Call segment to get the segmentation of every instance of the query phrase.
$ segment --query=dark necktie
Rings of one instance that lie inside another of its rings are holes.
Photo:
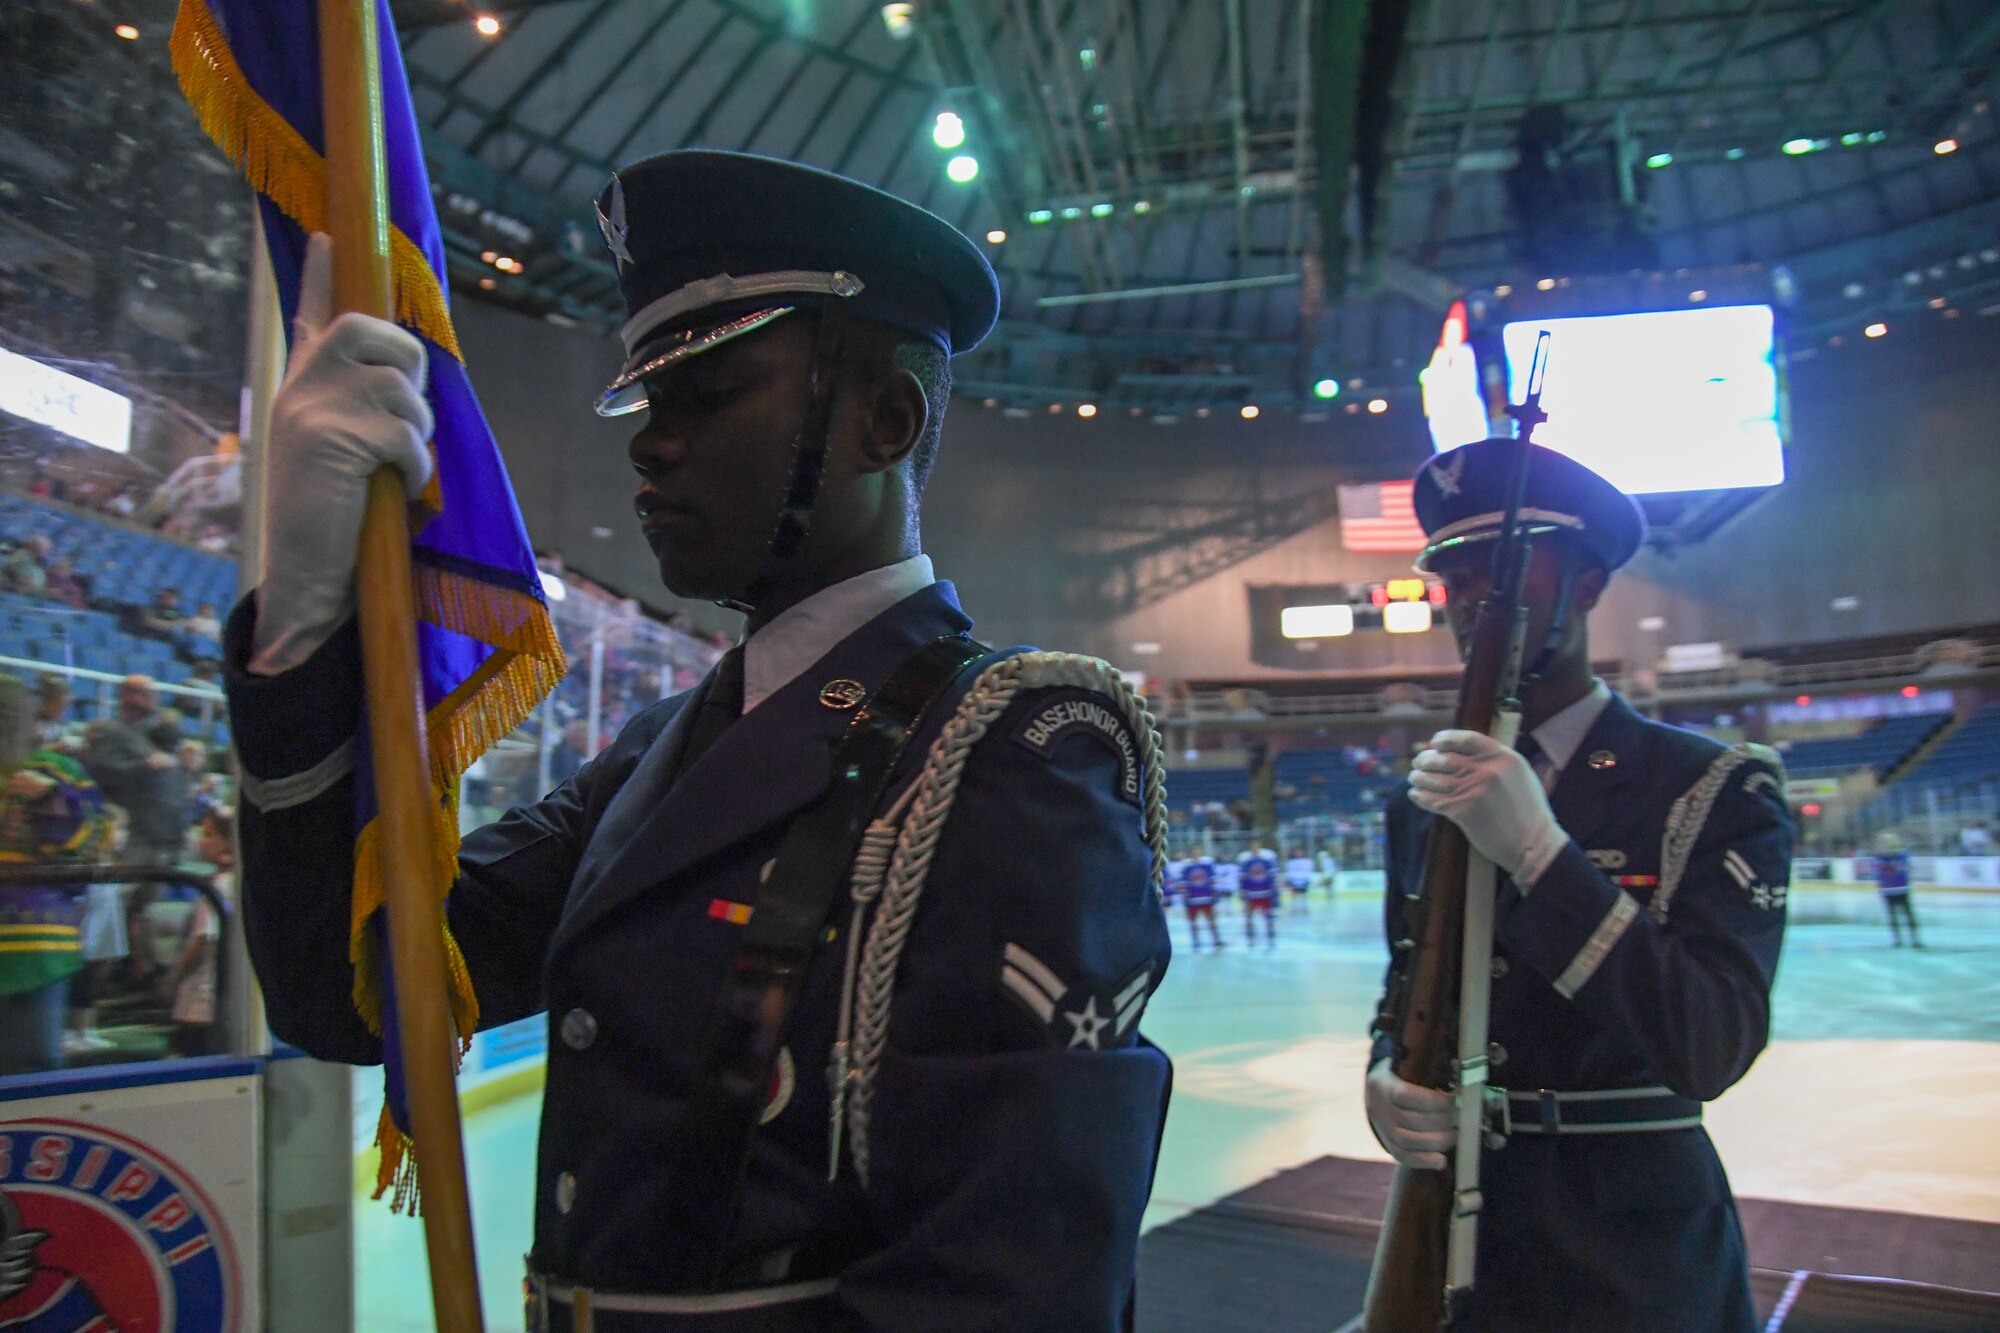
[[[676,780],[689,769],[706,749],[742,714],[744,694],[743,647],[738,645],[727,652],[718,662],[691,728],[676,768]]]
[[[1528,762],[1547,792],[1552,787],[1557,771],[1550,757],[1531,733],[1522,737],[1515,748]]]

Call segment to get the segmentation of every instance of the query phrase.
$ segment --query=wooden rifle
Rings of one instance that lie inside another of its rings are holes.
[[[1367,1333],[1421,1333],[1462,1323],[1473,1286],[1475,1229],[1480,1208],[1479,1165],[1488,1101],[1504,1102],[1504,1094],[1488,1087],[1487,1007],[1490,991],[1495,866],[1473,849],[1459,826],[1447,818],[1430,821],[1419,890],[1405,899],[1408,932],[1393,944],[1391,973],[1374,1029],[1392,1038],[1391,1069],[1409,1083],[1456,1094],[1458,1141],[1445,1170],[1420,1170],[1398,1165],[1378,1239],[1360,1327]],[[1529,547],[1521,513],[1534,427],[1547,418],[1540,405],[1550,334],[1543,330],[1537,341],[1523,404],[1510,408],[1517,434],[1489,589],[1477,610],[1453,726],[1488,734],[1511,748],[1519,728],[1519,686],[1527,611],[1520,598]]]

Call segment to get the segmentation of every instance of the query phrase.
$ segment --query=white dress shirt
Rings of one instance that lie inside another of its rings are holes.
[[[1553,791],[1561,773],[1573,757],[1611,699],[1611,691],[1601,678],[1593,678],[1591,689],[1585,695],[1545,721],[1531,733],[1546,759],[1537,766],[1546,790]]]
[[[779,614],[744,642],[744,710],[746,714],[804,672],[842,640],[892,606],[936,582],[930,557],[922,554],[865,573],[823,589]]]

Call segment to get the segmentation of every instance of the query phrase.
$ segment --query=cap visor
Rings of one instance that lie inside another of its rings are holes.
[[[753,310],[710,326],[667,331],[650,339],[628,361],[623,371],[602,394],[595,409],[599,416],[616,417],[638,411],[648,403],[644,381],[672,366],[757,329],[793,312],[797,308],[790,305]]]

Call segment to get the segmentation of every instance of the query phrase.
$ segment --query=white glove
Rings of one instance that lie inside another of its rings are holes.
[[[1514,880],[1523,893],[1534,884],[1569,840],[1552,814],[1541,779],[1521,754],[1482,733],[1466,730],[1442,730],[1432,737],[1431,746],[1418,755],[1408,778],[1412,802],[1425,811],[1451,819],[1462,829],[1475,848]]]
[[[421,340],[386,320],[349,312],[331,320],[331,243],[325,234],[314,234],[309,240],[287,372],[272,404],[265,477],[264,560],[250,672],[272,676],[300,665],[355,612],[355,567],[370,475],[386,464],[399,468],[409,497],[420,496],[434,466],[427,446],[433,427],[433,415],[423,395],[427,354]]]
[[[1417,1169],[1443,1170],[1447,1160],[1445,1154],[1455,1146],[1457,1133],[1453,1095],[1404,1081],[1392,1072],[1385,1058],[1371,1067],[1364,1086],[1367,1115],[1375,1134],[1398,1163]]]

